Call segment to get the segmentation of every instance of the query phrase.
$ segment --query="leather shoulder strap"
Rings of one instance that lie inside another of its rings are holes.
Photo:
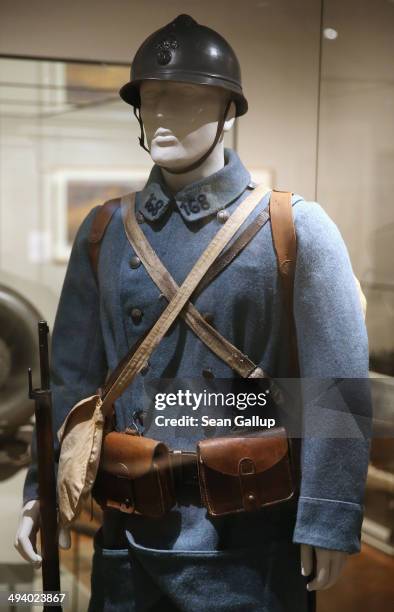
[[[116,198],[107,201],[98,208],[93,220],[88,240],[89,246],[89,257],[94,275],[97,282],[97,275],[98,261],[101,243],[107,227],[113,215],[120,205],[120,198]]]
[[[277,190],[273,190],[270,199],[270,210],[271,226],[273,242],[278,264],[278,269],[281,281],[284,303],[286,310],[289,324],[290,340],[290,362],[291,374],[294,376],[299,376],[299,369],[296,332],[293,309],[293,297],[297,247],[291,199],[292,193]]]
[[[267,191],[263,186],[259,186],[238,206],[214,237],[199,258],[152,328],[145,337],[131,358],[125,365],[118,377],[102,398],[102,410],[105,415],[110,413],[113,403],[123,392],[145,365],[152,353],[156,348],[165,334],[188,301],[194,290],[208,270],[241,226],[257,206]],[[126,227],[135,214],[135,197],[131,194],[122,198],[122,216]]]
[[[193,322],[198,324],[193,326],[193,328],[198,337],[213,350],[213,341],[220,340],[221,350],[216,353],[232,368],[241,376],[262,377],[265,373],[259,368],[245,355],[218,333],[207,321],[203,320],[204,329],[199,325],[200,317],[196,318],[199,314],[189,301],[189,306],[196,315]],[[269,219],[268,205],[243,231],[228,249],[224,250],[197,286],[193,293],[194,297],[202,291],[246,246]],[[102,389],[102,394],[105,395],[116,379],[127,362],[131,357],[145,337],[153,327],[154,322],[135,343],[112,372]],[[139,252],[149,274],[156,273],[152,279],[161,290],[165,289],[172,294],[172,287],[164,287],[165,275],[169,275],[168,271],[164,271],[162,264],[156,261],[159,265],[148,267],[144,254],[148,245],[145,240],[141,245]],[[188,309],[180,313],[190,326],[190,321]],[[231,358],[226,351],[226,347],[231,347]],[[125,226],[126,233],[130,240],[129,231]],[[167,299],[171,299],[171,295],[167,294]],[[158,281],[160,275],[160,286]]]

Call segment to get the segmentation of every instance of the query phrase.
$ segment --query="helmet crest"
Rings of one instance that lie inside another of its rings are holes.
[[[164,65],[169,64],[173,56],[171,52],[179,47],[179,43],[175,37],[164,39],[157,43],[155,47],[157,51],[157,60],[160,65]]]

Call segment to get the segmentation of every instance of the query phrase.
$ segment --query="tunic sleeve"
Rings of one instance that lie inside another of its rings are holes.
[[[360,551],[360,544],[364,492],[369,456],[371,420],[371,401],[368,377],[368,341],[363,313],[347,249],[336,225],[316,202],[301,201],[293,206],[297,238],[297,258],[294,293],[294,311],[298,345],[303,406],[302,477],[296,524],[293,538],[294,542],[353,553]]]
[[[74,241],[60,297],[51,340],[50,367],[50,386],[52,393],[52,412],[56,474],[59,451],[59,445],[56,433],[73,405],[82,398],[92,394],[104,382],[107,371],[106,357],[100,322],[98,290],[88,255],[88,237],[92,221],[98,207],[94,207],[87,215],[80,226]],[[38,487],[36,431],[34,426],[31,448],[31,461],[23,487],[23,505],[30,500],[39,498]]]

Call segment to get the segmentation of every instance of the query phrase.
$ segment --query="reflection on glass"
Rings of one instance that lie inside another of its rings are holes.
[[[370,344],[371,370],[394,376],[394,284],[393,261],[394,225],[392,198],[393,188],[394,138],[394,4],[386,1],[351,0],[345,3],[334,0],[325,0],[324,5],[319,133],[317,189],[317,197],[340,228],[349,250],[352,263],[367,299],[367,325]],[[334,40],[334,29],[341,34]]]

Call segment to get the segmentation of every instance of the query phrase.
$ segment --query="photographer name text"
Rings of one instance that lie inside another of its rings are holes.
[[[169,408],[177,407],[188,408],[194,412],[206,408],[230,408],[241,412],[251,407],[264,407],[267,403],[267,395],[269,391],[257,393],[222,393],[205,391],[198,393],[187,390],[179,390],[175,393],[156,393],[154,400],[155,411],[163,411]],[[181,416],[167,416],[160,414],[155,416],[155,425],[161,427],[197,427],[201,426],[222,427],[259,427],[270,428],[275,426],[275,419],[257,415],[249,416],[242,414],[237,414],[230,417],[201,415],[182,414]]]

